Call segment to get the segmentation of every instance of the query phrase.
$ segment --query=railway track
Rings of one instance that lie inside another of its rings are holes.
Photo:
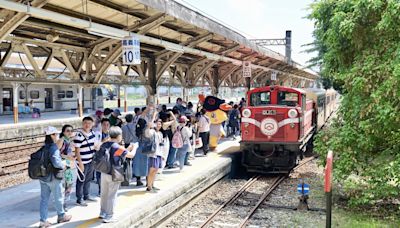
[[[258,181],[262,180],[261,176],[258,175],[251,178],[244,184],[227,200],[221,205],[209,216],[207,218],[200,227],[203,228],[210,226],[218,215],[225,209],[232,204],[242,196],[244,192],[245,192]],[[287,175],[279,175],[279,176],[272,178],[272,180],[268,182],[266,189],[255,204],[247,214],[247,216],[242,219],[239,225],[235,224],[235,226],[240,228],[245,227],[248,222],[252,216],[257,210],[267,199],[272,193],[279,185],[281,183],[287,178]],[[316,157],[310,157],[305,159],[296,166],[292,171],[296,170],[302,166],[313,160]]]
[[[34,152],[40,148],[44,144],[41,142],[31,143],[3,148],[0,149],[0,180],[5,176],[9,176],[15,173],[19,173],[22,171],[26,171],[28,167],[28,163],[30,154]]]

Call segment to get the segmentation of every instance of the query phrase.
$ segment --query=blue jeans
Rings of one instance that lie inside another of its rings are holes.
[[[184,144],[183,147],[178,149],[177,152],[177,158],[179,162],[179,166],[180,170],[182,170],[185,163],[186,157],[188,153],[189,146],[188,144]]]
[[[81,178],[84,178],[84,180],[82,183],[77,177],[76,189],[76,193],[77,201],[79,204],[82,200],[86,200],[89,198],[90,188],[90,183],[93,178],[94,172],[94,168],[92,163],[88,163],[90,164],[84,164],[84,175],[83,177],[79,171],[78,174],[79,176],[80,174]]]
[[[174,164],[176,160],[177,149],[172,147],[172,145],[170,145],[170,147],[166,163],[167,166],[172,167]]]
[[[47,221],[48,215],[48,205],[50,197],[50,194],[53,193],[54,200],[57,213],[58,217],[61,218],[63,217],[65,213],[63,208],[64,198],[64,190],[62,180],[58,180],[53,177],[52,181],[48,182],[45,182],[40,180],[41,194],[40,207],[40,221],[44,222]]]

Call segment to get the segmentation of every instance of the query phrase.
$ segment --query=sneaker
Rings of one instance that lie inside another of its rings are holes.
[[[57,223],[61,223],[68,222],[71,220],[72,216],[73,215],[67,215],[65,213],[63,217],[59,217],[57,220]]]
[[[86,201],[97,202],[97,200],[93,198],[89,197],[88,197],[84,200]]]
[[[117,221],[117,220],[111,217],[112,218],[103,219],[103,223],[113,223]]]
[[[192,166],[192,164],[188,162],[183,165],[187,166]]]
[[[87,206],[89,205],[84,201],[77,201],[77,205],[86,207]]]
[[[46,228],[51,226],[52,224],[51,223],[47,221],[43,222],[41,221],[39,225],[39,228]]]
[[[139,186],[143,186],[144,185],[142,181],[139,180],[139,182],[138,180],[136,185]]]
[[[104,213],[100,213],[99,217],[97,218],[101,219],[105,219],[106,218],[106,214]]]

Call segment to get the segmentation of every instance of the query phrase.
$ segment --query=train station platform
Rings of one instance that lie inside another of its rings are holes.
[[[40,118],[32,118],[31,114],[20,115],[18,124],[13,123],[13,115],[5,115],[1,116],[0,121],[0,139],[13,140],[11,139],[27,137],[29,138],[33,136],[42,135],[44,131],[44,128],[50,125],[60,129],[65,124],[69,124],[76,128],[81,128],[81,117],[78,117],[78,114],[74,114],[69,111],[56,111],[52,112],[46,112],[42,113]],[[128,112],[133,113],[135,108],[140,106],[128,106]],[[86,113],[82,116],[94,115],[95,111],[91,111],[93,112]],[[172,108],[175,104],[166,104],[168,108]],[[123,115],[126,114],[121,106],[121,108],[119,108]],[[116,107],[110,109],[116,109]]]
[[[226,139],[217,147],[217,151],[209,153],[206,157],[197,157],[191,161],[192,166],[185,166],[181,173],[176,169],[164,170],[162,174],[157,176],[155,184],[161,190],[156,193],[150,193],[146,192],[145,187],[137,187],[134,182],[128,187],[121,187],[118,193],[118,198],[115,213],[116,223],[104,224],[101,219],[98,219],[100,207],[100,199],[96,198],[98,202],[89,202],[87,207],[75,206],[75,193],[73,193],[69,205],[72,205],[67,213],[72,215],[72,220],[67,223],[53,225],[55,227],[148,227],[156,224],[163,218],[184,204],[192,198],[229,173],[231,168],[231,157],[222,154],[239,151],[239,141]],[[40,186],[38,181],[31,181],[31,182],[0,191],[0,215],[1,227],[37,227],[39,223]],[[50,203],[49,210],[49,222],[55,223],[57,219],[56,212],[52,202]],[[96,195],[98,188],[96,184],[92,183],[91,189],[93,197]]]

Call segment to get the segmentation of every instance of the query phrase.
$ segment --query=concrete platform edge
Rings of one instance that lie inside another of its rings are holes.
[[[203,171],[197,178],[192,179],[192,181],[186,183],[182,188],[171,191],[161,196],[161,198],[157,198],[149,201],[146,208],[132,208],[131,212],[128,216],[126,212],[122,217],[126,218],[119,220],[119,222],[102,226],[103,227],[150,227],[154,226],[174,212],[193,198],[225,176],[231,171],[231,159],[227,157],[225,162],[211,167],[207,170]]]

